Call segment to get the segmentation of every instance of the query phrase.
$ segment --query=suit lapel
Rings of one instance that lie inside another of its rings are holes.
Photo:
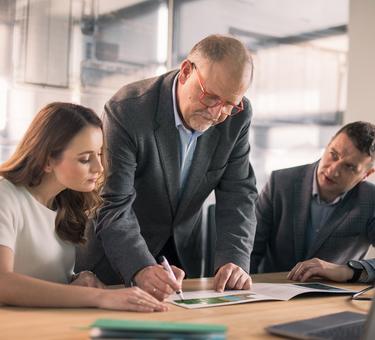
[[[314,241],[307,254],[307,258],[314,257],[319,249],[323,244],[331,235],[336,229],[340,227],[351,209],[351,205],[354,204],[353,200],[349,197],[354,193],[352,192],[346,195],[343,202],[339,203],[339,204],[334,210],[327,221],[320,229]]]
[[[306,228],[308,227],[308,223],[310,214],[310,204],[312,192],[312,185],[314,170],[316,163],[309,165],[306,171],[306,175],[297,181],[294,186],[294,193],[293,198],[294,204],[291,206],[294,206],[296,210],[294,213],[293,224],[293,231],[295,254],[295,258],[296,262],[303,260],[305,256],[305,246]]]
[[[204,180],[208,167],[211,162],[212,157],[215,152],[219,138],[219,133],[216,128],[211,128],[204,133],[198,138],[196,148],[194,154],[193,159],[186,182],[184,190],[181,195],[180,201],[178,207],[177,215],[184,210],[199,187],[202,180]]]
[[[156,114],[154,134],[160,158],[169,199],[172,211],[172,215],[174,216],[177,208],[179,180],[179,166],[180,162],[179,157],[179,145],[180,141],[178,132],[175,126],[175,121],[173,111],[172,88],[173,80],[177,72],[171,72],[166,78],[161,86],[158,109]]]

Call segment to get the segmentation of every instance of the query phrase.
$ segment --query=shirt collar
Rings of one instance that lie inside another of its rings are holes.
[[[343,200],[347,193],[348,192],[345,192],[338,196],[335,200],[331,202],[327,202],[321,199],[320,195],[319,194],[317,179],[317,171],[319,163],[320,162],[318,162],[315,167],[313,176],[312,191],[312,197],[316,199],[319,204],[331,205],[335,205],[336,204]]]

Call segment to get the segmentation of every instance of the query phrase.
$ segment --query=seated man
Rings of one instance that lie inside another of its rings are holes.
[[[375,185],[364,180],[374,172],[375,148],[375,125],[364,122],[354,122],[342,127],[330,141],[321,159],[315,163],[272,172],[271,177],[261,194],[256,205],[257,228],[251,260],[251,272],[266,272],[289,271],[299,262],[315,258],[338,264],[346,264],[349,259],[362,259],[371,244],[375,245]]]

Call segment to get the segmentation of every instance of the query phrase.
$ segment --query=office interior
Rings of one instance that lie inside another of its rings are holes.
[[[0,162],[7,159],[35,114],[42,106],[53,101],[66,101],[79,103],[90,107],[100,114],[106,101],[123,85],[141,79],[158,75],[170,69],[177,68],[195,42],[212,33],[229,34],[242,40],[253,54],[255,62],[254,81],[246,95],[251,100],[254,114],[251,131],[251,161],[256,172],[258,190],[261,190],[272,170],[312,162],[319,158],[327,142],[340,125],[355,120],[375,121],[372,103],[375,74],[375,44],[373,38],[375,31],[375,1],[368,0],[172,0],[0,0]]]
[[[0,163],[9,157],[37,111],[49,102],[56,101],[76,102],[92,108],[100,115],[106,101],[123,85],[141,79],[158,75],[171,69],[177,68],[195,42],[212,33],[229,34],[243,41],[253,53],[255,65],[254,80],[246,96],[251,100],[254,114],[250,134],[251,160],[257,179],[257,187],[260,192],[272,170],[313,162],[318,159],[331,136],[343,124],[358,120],[375,121],[373,100],[375,93],[375,0],[111,0],[0,0]],[[230,323],[230,334],[245,334],[244,338],[249,338],[247,329],[252,328],[265,338],[263,328],[273,323],[325,313],[351,309],[364,312],[363,302],[349,306],[347,299],[307,299],[295,300],[289,305],[243,304],[239,309],[232,305],[231,314],[213,309],[194,314],[174,310],[170,313],[140,314],[139,318],[194,322]],[[26,329],[29,338],[49,338],[87,338],[87,325],[96,318],[122,318],[124,314],[103,310],[36,309],[18,308],[3,308],[2,337],[15,339],[14,334],[25,335]],[[215,202],[211,196],[206,205]],[[367,257],[375,257],[373,249]],[[375,183],[375,174],[369,180]],[[206,289],[203,280],[200,289]]]
[[[0,161],[7,159],[35,113],[44,105],[52,101],[70,101],[89,106],[100,114],[105,103],[116,90],[126,83],[160,74],[179,65],[195,42],[212,33],[230,34],[242,40],[255,56],[255,79],[247,94],[252,103],[254,114],[251,137],[251,160],[257,176],[258,190],[262,188],[272,170],[314,161],[319,158],[324,146],[337,128],[345,122],[361,119],[374,120],[370,105],[374,68],[370,60],[374,60],[375,48],[371,36],[375,24],[370,20],[375,4],[370,0],[295,1],[291,0],[172,0],[0,0]]]

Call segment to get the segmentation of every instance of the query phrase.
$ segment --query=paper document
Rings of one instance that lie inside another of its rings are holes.
[[[228,305],[261,301],[274,300],[287,301],[294,297],[302,294],[311,293],[338,294],[354,294],[356,291],[344,289],[320,283],[314,283],[279,284],[267,283],[254,283],[251,290],[229,290],[222,293],[211,290],[184,292],[184,300],[181,300],[178,295],[173,295],[167,300],[170,302],[181,307],[192,309]]]

